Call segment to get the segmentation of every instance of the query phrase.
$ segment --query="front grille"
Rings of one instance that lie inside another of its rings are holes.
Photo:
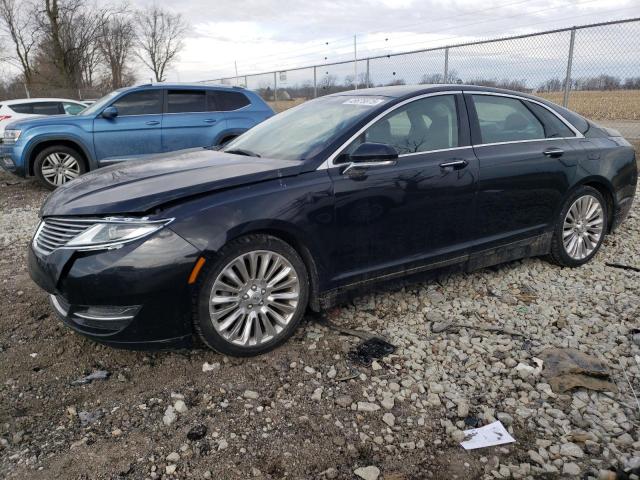
[[[56,249],[62,247],[70,240],[95,224],[95,220],[83,219],[82,220],[63,218],[46,218],[40,225],[34,239],[34,244],[38,250],[46,254],[50,253]]]

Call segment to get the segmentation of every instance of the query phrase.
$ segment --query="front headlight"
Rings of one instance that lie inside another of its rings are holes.
[[[149,235],[161,229],[174,219],[151,220],[131,218],[126,218],[108,217],[92,226],[66,243],[65,247],[73,248],[79,250],[91,250],[111,248],[118,248],[125,244]]]
[[[18,139],[20,137],[21,131],[22,130],[10,129],[5,129],[4,134],[4,143],[15,143]]]

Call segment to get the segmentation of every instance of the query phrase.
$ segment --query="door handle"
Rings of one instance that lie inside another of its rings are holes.
[[[564,153],[565,152],[561,149],[556,147],[552,147],[545,150],[543,152],[544,155],[551,158],[556,158],[561,157]]]
[[[216,123],[218,121],[215,119],[205,119],[204,122],[210,124]]]
[[[465,168],[468,164],[469,163],[465,160],[457,160],[453,161],[442,163],[439,166],[444,169],[448,168],[452,168],[454,170],[459,170]]]
[[[161,122],[154,120],[149,121],[145,122],[147,126],[148,125],[152,126],[157,125]]]

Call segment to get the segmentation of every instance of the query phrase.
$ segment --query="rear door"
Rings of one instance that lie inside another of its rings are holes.
[[[555,218],[556,212],[568,188],[569,179],[576,167],[578,153],[565,138],[574,138],[577,133],[541,103],[515,96],[481,92],[469,92],[465,95],[470,111],[474,149],[479,161],[479,175],[477,209],[478,244],[483,246],[533,236],[549,229]]]
[[[162,152],[161,137],[161,131],[163,96],[163,89],[151,89],[135,91],[121,96],[110,105],[116,107],[118,111],[118,116],[110,120],[99,115],[94,119],[94,142],[97,160],[103,162],[118,157],[158,153]]]
[[[207,147],[215,145],[218,133],[224,129],[224,120],[221,112],[217,111],[213,97],[204,89],[167,89],[166,107],[162,123],[162,148],[164,152],[197,147]]]

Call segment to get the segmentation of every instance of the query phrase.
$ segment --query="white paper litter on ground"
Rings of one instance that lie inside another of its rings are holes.
[[[464,431],[466,440],[461,442],[461,446],[466,450],[481,448],[509,443],[515,442],[515,440],[508,432],[499,420],[488,425],[478,428]]]

